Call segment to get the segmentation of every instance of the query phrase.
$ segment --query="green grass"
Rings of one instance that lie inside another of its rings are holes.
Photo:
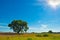
[[[42,37],[44,36],[40,37],[36,37],[35,35],[37,34],[25,34],[27,35],[23,34],[25,35],[0,35],[0,40],[60,40],[60,34],[49,34],[49,36],[47,37]]]

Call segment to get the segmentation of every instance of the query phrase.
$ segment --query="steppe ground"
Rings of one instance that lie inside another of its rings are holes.
[[[0,40],[60,40],[60,34],[48,34],[48,36],[44,37],[46,36],[35,36],[39,34],[30,33],[28,34],[0,34]],[[42,35],[44,34],[40,34],[38,35]]]

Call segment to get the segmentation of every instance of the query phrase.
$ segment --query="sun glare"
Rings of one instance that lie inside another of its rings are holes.
[[[48,0],[48,5],[49,5],[54,8],[55,8],[60,5],[60,0]]]

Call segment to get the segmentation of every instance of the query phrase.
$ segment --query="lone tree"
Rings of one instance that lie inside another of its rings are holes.
[[[48,33],[53,33],[52,30],[49,30]]]
[[[28,29],[27,22],[20,20],[13,20],[9,25],[8,23],[8,28],[9,26],[12,30],[13,29],[14,32],[18,33],[24,31],[26,32]]]

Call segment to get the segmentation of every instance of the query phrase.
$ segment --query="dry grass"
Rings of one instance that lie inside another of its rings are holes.
[[[36,34],[24,34],[20,35],[22,34],[18,35],[19,34],[15,35],[0,35],[0,40],[56,40],[60,40],[60,34],[47,34],[50,36],[46,37],[36,37]],[[29,39],[29,38],[30,38],[31,39]]]

